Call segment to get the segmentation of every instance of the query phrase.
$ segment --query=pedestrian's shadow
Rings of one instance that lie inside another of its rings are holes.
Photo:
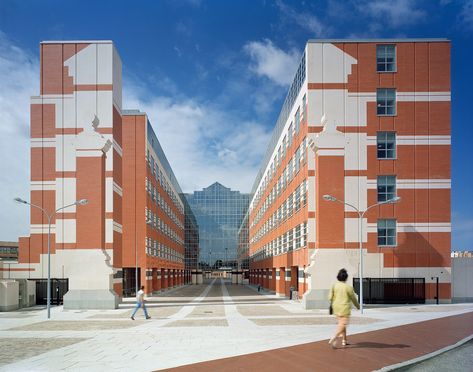
[[[389,344],[374,342],[361,342],[352,344],[346,346],[346,348],[375,348],[379,349],[390,348],[397,348],[399,349],[411,347],[410,345],[402,344]]]

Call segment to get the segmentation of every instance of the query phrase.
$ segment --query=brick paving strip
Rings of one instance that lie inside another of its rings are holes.
[[[326,340],[256,353],[192,364],[166,370],[166,371],[183,372],[189,371],[196,372],[204,371],[233,372],[256,371],[260,372],[280,370],[290,370],[291,372],[336,371],[354,370],[359,371],[371,371],[417,358],[454,344],[473,334],[473,311],[465,314],[445,317],[381,330],[349,335],[348,339],[351,345],[344,348],[331,349]]]

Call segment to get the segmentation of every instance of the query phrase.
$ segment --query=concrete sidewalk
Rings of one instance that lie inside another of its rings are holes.
[[[418,358],[454,344],[473,335],[473,312],[464,314],[369,332],[349,336],[349,345],[345,347],[339,346],[333,350],[328,344],[326,340],[235,357],[194,364],[165,370],[169,371],[185,371],[200,372],[209,371],[230,372],[257,371],[262,372],[266,371],[285,370],[305,372],[314,371],[374,371],[391,366]],[[465,370],[473,370],[473,364],[469,366],[464,366]]]
[[[130,318],[135,299],[126,299],[117,310],[88,310],[68,311],[60,307],[53,307],[50,320],[46,320],[46,310],[40,307],[0,314],[0,371],[127,371],[143,372],[187,366],[182,370],[198,370],[202,364],[204,369],[212,372],[221,370],[238,371],[266,370],[283,367],[301,371],[326,370],[337,367],[365,365],[366,370],[378,368],[430,352],[471,334],[473,304],[427,305],[414,305],[367,308],[362,316],[359,311],[353,311],[348,332],[352,348],[333,350],[326,344],[336,327],[336,319],[325,310],[304,310],[299,302],[256,291],[248,286],[230,284],[219,279],[200,285],[181,287],[150,298],[147,305],[151,320],[144,320],[143,312],[139,311],[134,322]]]

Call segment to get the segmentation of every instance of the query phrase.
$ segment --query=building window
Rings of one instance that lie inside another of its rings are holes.
[[[378,246],[396,246],[396,219],[380,219],[377,224],[378,242]]]
[[[304,94],[302,101],[302,121],[305,122],[307,121],[307,117],[306,114],[307,116],[306,105],[306,95]]]
[[[396,159],[396,132],[377,132],[377,159]]]
[[[377,45],[376,55],[377,61],[377,72],[396,72],[396,50],[395,45]]]
[[[396,114],[396,90],[391,88],[382,88],[377,90],[377,115],[386,116],[392,116]]]
[[[378,202],[383,202],[392,199],[396,196],[396,176],[378,176],[377,180],[377,184]]]

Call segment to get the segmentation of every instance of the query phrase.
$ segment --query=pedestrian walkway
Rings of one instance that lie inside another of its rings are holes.
[[[66,311],[61,307],[52,307],[51,320],[46,320],[46,310],[40,307],[0,314],[0,371],[54,371],[58,370],[75,371],[148,371],[178,368],[177,370],[238,371],[266,370],[284,367],[296,371],[335,370],[357,365],[357,370],[370,370],[436,350],[471,334],[473,304],[403,306],[365,309],[365,315],[354,310],[349,329],[350,348],[333,350],[326,343],[334,331],[336,320],[324,310],[304,310],[300,302],[288,300],[263,291],[259,294],[254,287],[232,284],[216,278],[204,284],[177,288],[149,298],[147,304],[151,319],[145,321],[143,313],[138,313],[134,322],[129,317],[135,303],[135,298],[125,299],[117,310]]]
[[[179,367],[166,370],[180,372],[190,371],[194,372],[215,371],[223,372],[238,371],[259,371],[259,372],[280,370],[301,371],[372,371],[414,359],[454,344],[461,340],[473,335],[473,312],[465,314],[453,316],[375,331],[357,334],[349,337],[349,345],[345,347],[340,346],[334,349],[329,346],[326,341],[322,341],[218,360]],[[473,361],[470,361],[470,369],[473,369]],[[460,370],[461,366],[456,365],[455,369]]]

